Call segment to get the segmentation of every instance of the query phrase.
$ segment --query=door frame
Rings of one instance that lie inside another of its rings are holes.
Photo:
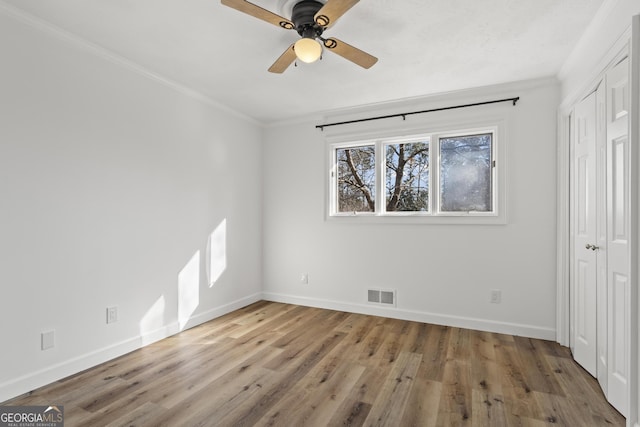
[[[631,165],[630,169],[631,193],[631,232],[635,239],[631,243],[631,286],[630,293],[631,305],[630,376],[632,380],[630,387],[630,412],[627,424],[634,422],[636,427],[640,427],[640,316],[638,312],[640,305],[640,189],[639,181],[640,177],[640,15],[634,15],[632,19],[630,43],[630,51],[631,66],[630,81],[631,103],[630,128],[630,149]]]

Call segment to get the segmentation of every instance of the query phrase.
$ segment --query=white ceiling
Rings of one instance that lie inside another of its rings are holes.
[[[267,69],[298,36],[294,31],[286,31],[220,4],[219,0],[0,0],[12,9],[44,21],[103,48],[171,81],[175,82],[260,122],[268,123],[331,110],[494,84],[555,75],[604,0],[361,0],[324,34],[336,37],[378,57],[379,62],[367,71],[332,53],[325,54],[322,61],[291,67],[281,75],[269,73]],[[254,4],[284,15],[280,0],[254,0]]]

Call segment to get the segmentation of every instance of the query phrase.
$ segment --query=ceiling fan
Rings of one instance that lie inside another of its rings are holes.
[[[332,37],[328,38],[322,38],[323,32],[334,24],[345,13],[360,0],[328,0],[325,4],[315,0],[301,0],[293,6],[292,15],[290,20],[245,0],[221,0],[222,4],[270,23],[286,30],[295,30],[301,37],[298,41],[289,46],[285,52],[278,58],[268,71],[274,73],[283,73],[296,58],[303,62],[312,63],[322,56],[322,46],[329,50],[362,67],[368,69],[377,62],[377,58],[338,39]]]

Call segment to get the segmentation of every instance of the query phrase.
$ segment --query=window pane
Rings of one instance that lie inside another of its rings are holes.
[[[369,146],[362,146],[336,149],[337,169],[337,204],[338,212],[375,212],[375,145]]]
[[[488,212],[493,211],[492,200],[492,175],[491,171],[492,133],[486,134],[444,138],[440,139],[440,210],[447,212],[467,212],[471,211]]]
[[[386,145],[386,211],[428,211],[429,195],[429,141],[415,143],[393,144]]]

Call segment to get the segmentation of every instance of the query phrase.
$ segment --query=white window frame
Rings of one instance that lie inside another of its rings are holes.
[[[353,135],[326,138],[326,142],[328,154],[327,207],[326,219],[332,221],[352,221],[368,223],[413,223],[436,224],[506,224],[506,146],[503,140],[507,138],[507,126],[504,117],[484,121],[431,126],[427,128],[419,128],[408,134],[390,130],[381,133],[380,137],[371,136],[357,140]],[[492,212],[444,212],[440,210],[440,190],[439,186],[440,160],[439,140],[446,137],[475,135],[492,132]],[[429,150],[430,160],[429,207],[427,212],[386,212],[385,175],[386,177],[385,145],[399,143],[424,142],[428,139],[430,145]],[[336,150],[340,148],[364,146],[375,145],[376,157],[376,165],[375,212],[337,212],[337,165]]]

